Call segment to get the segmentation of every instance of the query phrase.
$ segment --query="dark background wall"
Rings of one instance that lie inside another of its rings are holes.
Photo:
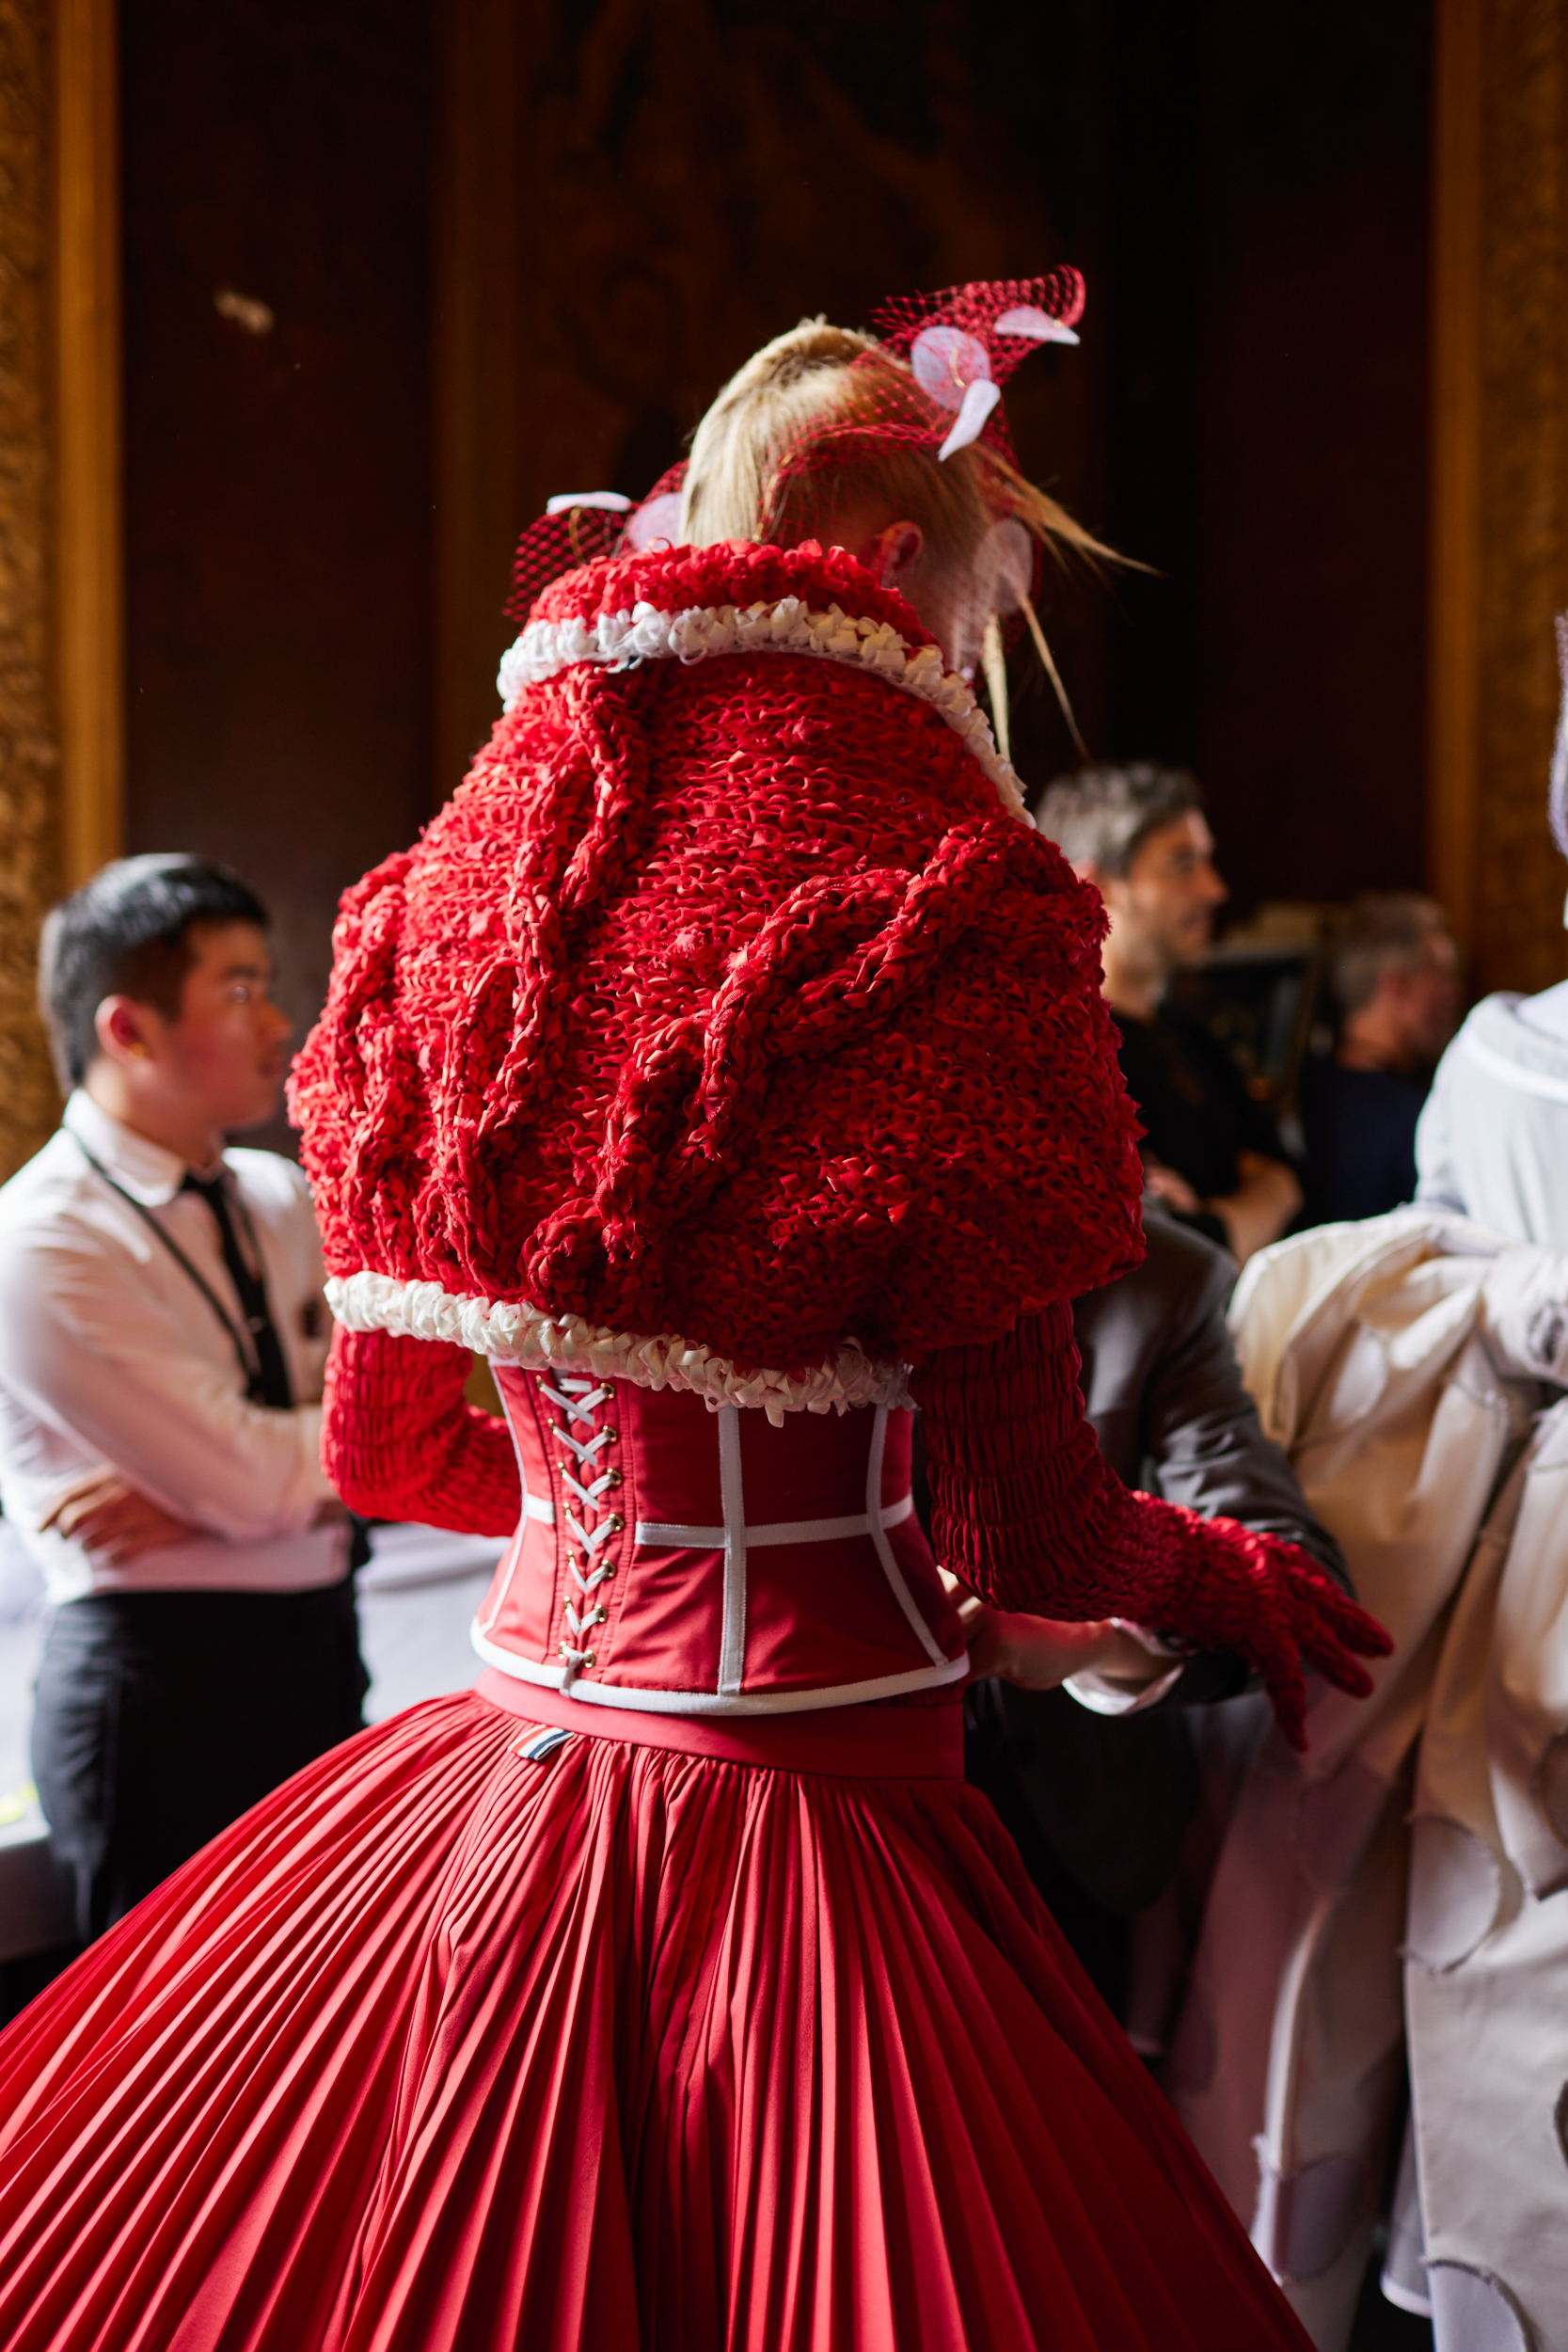
[[[228,858],[254,881],[276,913],[284,998],[303,1032],[325,988],[331,919],[341,889],[375,859],[407,841],[428,813],[429,600],[429,37],[425,0],[142,0],[123,13],[126,283],[129,848],[189,849]],[[265,304],[275,324],[257,333],[216,308],[222,291]]]
[[[1200,125],[1204,280],[1202,341],[1197,358],[1196,759],[1211,787],[1225,850],[1245,893],[1338,898],[1356,887],[1409,886],[1422,878],[1425,726],[1430,10],[1426,0],[1319,0],[1307,11],[1247,8],[1227,3],[1205,9]]]
[[[552,490],[605,485],[638,493],[668,462],[723,375],[778,326],[816,310],[856,324],[883,293],[1076,261],[1090,279],[1083,349],[1032,359],[1008,398],[1022,457],[1090,524],[1154,571],[1056,583],[1046,616],[1093,752],[1191,759],[1207,781],[1237,905],[1421,881],[1430,0],[1263,11],[1233,0],[149,0],[124,22],[131,847],[197,846],[242,865],[277,906],[291,1006],[303,1023],[321,995],[336,895],[371,862],[411,836],[490,721],[508,544]],[[467,235],[487,310],[459,366],[494,376],[483,443],[467,452],[483,519],[455,581],[434,564],[433,384],[452,373],[439,282]],[[1021,660],[1018,764],[1038,785],[1073,756],[1060,720]],[[464,598],[455,724],[432,756],[435,646]],[[481,137],[493,179],[471,221],[451,224],[450,190]],[[466,24],[475,75],[441,141],[437,99]],[[266,304],[275,323],[259,334],[215,306],[225,288]]]

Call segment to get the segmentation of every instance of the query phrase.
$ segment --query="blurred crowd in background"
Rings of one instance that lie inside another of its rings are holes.
[[[1440,906],[1420,893],[1368,893],[1342,906],[1269,901],[1215,945],[1216,921],[1228,895],[1198,782],[1186,771],[1144,764],[1090,767],[1053,783],[1038,803],[1037,823],[1105,899],[1104,993],[1119,1028],[1122,1073],[1140,1117],[1148,1190],[1176,1217],[1227,1248],[1240,1266],[1259,1248],[1304,1226],[1378,1216],[1415,1198],[1417,1125],[1438,1061],[1459,1021],[1462,989],[1458,954]]]

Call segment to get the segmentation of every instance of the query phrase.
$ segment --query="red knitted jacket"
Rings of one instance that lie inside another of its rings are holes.
[[[1123,1613],[1243,1652],[1264,1671],[1291,1736],[1300,1736],[1302,1652],[1349,1689],[1366,1683],[1348,1650],[1376,1651],[1382,1638],[1303,1553],[1121,1489],[1083,1425],[1067,1301],[1136,1260],[1141,1170],[1099,979],[1100,901],[1003,802],[1011,780],[909,610],[842,553],[734,546],[591,565],[548,591],[512,669],[520,691],[459,793],[412,851],[388,861],[344,900],[328,1007],[297,1063],[293,1094],[334,1277],[349,1279],[346,1312],[388,1327],[339,1332],[327,1386],[325,1455],[341,1493],[357,1508],[503,1534],[516,1522],[518,1476],[504,1428],[463,1406],[464,1350],[388,1333],[504,1306],[638,1337],[674,1333],[737,1371],[809,1372],[844,1357],[913,1362],[934,1470],[939,1553],[987,1598],[1060,1617]]]
[[[635,1334],[677,1333],[744,1368],[819,1366],[853,1342],[874,1359],[910,1360],[939,1345],[1003,1332],[1017,1316],[1101,1283],[1140,1255],[1135,1132],[1098,983],[1103,910],[1053,847],[1017,818],[939,705],[861,661],[777,649],[614,668],[581,660],[525,686],[459,792],[414,848],[371,873],[343,901],[328,1006],[295,1066],[292,1098],[334,1277],[367,1271]],[[847,628],[850,647],[898,635],[916,657],[931,643],[908,609],[844,554],[744,546],[601,563],[557,584],[535,610],[541,623],[788,604]]]

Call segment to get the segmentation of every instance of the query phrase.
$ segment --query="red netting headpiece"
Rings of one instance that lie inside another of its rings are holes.
[[[977,437],[989,441],[1009,462],[1015,462],[1001,400],[1003,388],[1021,361],[1043,342],[1078,343],[1074,329],[1085,303],[1082,274],[1069,266],[1032,279],[976,281],[933,293],[892,299],[872,315],[879,334],[879,350],[906,361],[920,388],[938,407],[944,426],[939,454],[943,460]]]
[[[813,476],[852,472],[863,479],[880,473],[889,486],[913,453],[941,467],[974,443],[1016,477],[1017,463],[1002,404],[1003,388],[1022,358],[1044,342],[1078,342],[1074,326],[1084,308],[1084,282],[1078,271],[1066,268],[1034,279],[981,281],[889,301],[872,315],[879,336],[836,370],[833,392],[819,405],[809,402],[774,453],[764,523],[801,520],[797,485]],[[1011,512],[1013,501],[980,470],[969,485],[997,516]]]
[[[667,469],[641,503],[615,492],[569,493],[550,499],[546,513],[523,532],[515,557],[506,617],[522,627],[539,596],[554,580],[604,557],[644,550],[657,542],[680,543],[681,490],[688,466],[684,460]]]
[[[879,338],[847,370],[853,387],[838,416],[811,418],[800,429],[798,447],[784,446],[775,469],[776,481],[844,463],[852,442],[864,456],[897,448],[925,447],[942,462],[976,439],[1016,466],[1001,399],[1003,388],[1022,358],[1044,342],[1077,343],[1074,326],[1084,310],[1085,283],[1076,269],[1063,268],[1036,278],[981,281],[890,300],[872,315]],[[642,551],[661,541],[680,545],[681,491],[687,469],[685,461],[669,469],[641,503],[609,491],[552,498],[546,514],[526,530],[518,545],[506,614],[521,625],[550,581],[600,557]]]

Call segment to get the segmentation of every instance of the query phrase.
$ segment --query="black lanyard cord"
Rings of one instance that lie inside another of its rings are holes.
[[[242,1332],[203,1275],[147,1205],[139,1200],[112,1176],[77,1135],[73,1138],[87,1162],[111,1189],[128,1203],[167,1250],[206,1300],[230,1338],[244,1378],[248,1401],[261,1402],[262,1374],[259,1359],[252,1354]],[[256,1248],[254,1232],[247,1215],[244,1220],[252,1248]]]

